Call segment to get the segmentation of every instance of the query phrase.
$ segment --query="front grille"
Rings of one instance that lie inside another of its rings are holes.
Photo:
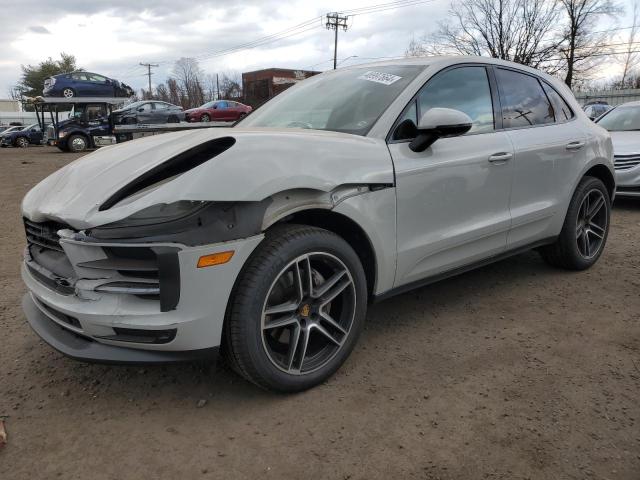
[[[632,155],[614,155],[615,170],[623,171],[631,169],[640,165],[640,154],[636,154]]]
[[[46,140],[50,140],[55,138],[55,128],[53,125],[49,125],[46,130]]]
[[[58,230],[69,228],[67,225],[56,222],[34,222],[25,218],[24,221],[27,240],[29,245],[36,245],[42,248],[62,252],[64,252],[59,242],[60,238],[57,233]]]

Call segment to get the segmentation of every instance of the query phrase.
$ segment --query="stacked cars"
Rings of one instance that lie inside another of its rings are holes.
[[[118,81],[99,74],[88,72],[80,71],[57,75],[47,78],[44,83],[43,95],[46,96],[71,98],[81,96],[87,96],[96,97],[100,96],[109,97],[131,97],[134,93],[133,89],[127,85]]]
[[[112,112],[112,116],[114,124],[150,124],[179,123],[184,117],[183,108],[163,101],[141,101],[132,103]]]

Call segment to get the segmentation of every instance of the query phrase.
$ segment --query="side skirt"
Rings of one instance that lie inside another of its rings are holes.
[[[383,293],[372,297],[372,303],[377,303],[385,300],[389,298],[418,288],[432,284],[448,278],[462,274],[470,271],[508,258],[531,250],[540,247],[554,243],[558,237],[551,237],[515,249],[506,251],[497,255],[460,267],[450,270],[394,288]]]

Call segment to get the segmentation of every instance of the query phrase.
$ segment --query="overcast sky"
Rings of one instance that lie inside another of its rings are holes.
[[[170,72],[173,61],[183,56],[200,58],[201,67],[208,73],[240,72],[272,67],[326,70],[332,66],[333,46],[333,33],[326,30],[320,17],[330,11],[344,11],[390,2],[391,0],[290,1],[274,0],[193,1],[173,0],[114,0],[98,1],[76,0],[0,0],[3,13],[0,18],[0,98],[6,97],[10,88],[20,78],[20,64],[35,64],[49,56],[57,58],[62,51],[75,55],[80,67],[119,79],[137,89],[146,85],[145,69],[138,62],[161,63],[154,71],[153,82],[164,81]],[[344,65],[369,61],[373,57],[390,57],[402,55],[412,36],[418,37],[435,29],[438,20],[446,18],[450,0],[429,0],[416,5],[350,17],[348,32],[340,32],[338,56]],[[317,17],[316,21],[291,31],[291,36],[263,46],[222,56],[212,54],[298,25]],[[631,23],[627,16],[618,20],[619,25]],[[601,27],[608,29],[612,22],[606,21]],[[624,0],[628,12],[632,0]]]

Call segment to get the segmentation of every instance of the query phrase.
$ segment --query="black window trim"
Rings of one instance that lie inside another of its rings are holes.
[[[484,68],[487,76],[492,103],[493,114],[494,118],[494,130],[489,132],[474,132],[465,134],[464,136],[471,136],[494,133],[502,129],[502,114],[497,86],[497,82],[491,64],[471,62],[467,62],[447,66],[436,72],[427,79],[418,89],[411,99],[403,109],[394,122],[386,137],[386,144],[409,143],[413,139],[394,139],[393,134],[401,120],[412,106],[415,102],[417,118],[420,118],[419,106],[417,103],[417,97],[430,81],[438,76],[451,70],[467,67],[475,67]]]
[[[525,129],[545,127],[568,123],[576,120],[577,116],[564,97],[548,82],[537,75],[513,67],[500,65],[491,65],[491,70],[499,69],[513,71],[513,72],[529,76],[537,80],[546,98],[553,109],[554,115],[554,122],[532,125],[528,125],[516,127],[509,127],[505,128],[503,125],[502,131],[511,131]],[[573,116],[568,121],[557,121],[556,107],[553,101],[548,96],[542,84],[543,82],[553,89],[563,100],[568,105]],[[495,76],[498,89],[497,90],[500,94],[500,89],[499,82],[497,82],[497,76]],[[504,114],[501,108],[500,113],[501,120],[503,120]]]

